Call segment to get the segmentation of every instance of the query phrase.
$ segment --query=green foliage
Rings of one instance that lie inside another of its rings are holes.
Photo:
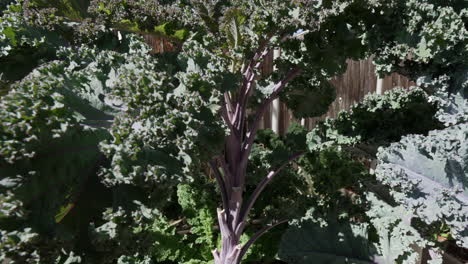
[[[65,43],[60,39],[57,33],[48,31],[29,25],[23,14],[22,2],[18,1],[13,1],[3,13],[0,19],[0,71],[3,75],[3,79],[10,82],[21,79],[41,63],[41,62],[49,60],[55,56],[54,50],[60,45]],[[17,67],[10,67],[14,65]]]
[[[71,12],[77,16],[81,17],[86,5],[83,1],[73,1],[64,1],[44,2],[40,1],[36,2],[24,1],[13,1],[3,13],[0,19],[0,47],[1,51],[0,60],[0,70],[6,83],[10,83],[19,80],[27,75],[35,68],[42,64],[57,58],[57,50],[71,42],[76,44],[87,43],[97,44],[101,48],[118,48],[119,45],[115,43],[116,36],[112,37],[109,36],[109,31],[95,25],[91,27],[89,21],[79,24],[66,22],[63,16],[67,17],[67,12]],[[101,42],[107,42],[104,46]],[[10,65],[15,65],[15,67],[10,67]]]
[[[216,242],[217,234],[213,225],[216,221],[215,216],[213,213],[216,209],[216,204],[214,201],[216,194],[212,189],[210,185],[205,184],[202,188],[194,188],[193,185],[185,184],[178,186],[178,201],[182,209],[182,213],[187,219],[187,224],[191,227],[190,231],[197,236],[194,242],[193,247],[199,251],[198,253],[203,261],[209,261],[212,257],[211,250],[216,247]]]
[[[466,198],[463,192],[466,180],[465,155],[466,128],[464,124],[441,130],[430,131],[427,135],[411,135],[403,137],[399,143],[391,143],[390,147],[380,150],[377,156],[379,163],[377,167],[375,180],[369,175],[366,168],[352,158],[356,152],[351,147],[344,147],[339,151],[322,146],[319,153],[306,155],[300,164],[304,172],[310,175],[314,195],[319,197],[313,210],[302,220],[293,224],[284,235],[280,249],[281,258],[292,263],[308,263],[312,258],[319,263],[327,263],[340,260],[341,256],[347,256],[350,263],[359,263],[373,259],[379,263],[414,263],[418,256],[412,246],[429,247],[432,252],[432,261],[439,262],[441,257],[436,249],[440,245],[432,235],[450,232],[449,238],[454,239],[464,247],[466,238]],[[367,254],[355,259],[348,253],[336,254],[342,250],[351,248],[332,243],[347,243],[356,244]],[[354,226],[369,226],[368,230],[359,239],[351,235]],[[312,241],[303,245],[304,249],[297,249],[297,244],[292,241]],[[347,196],[337,192],[341,188],[353,191]],[[332,237],[336,230],[342,230],[343,237]],[[449,229],[436,229],[432,227],[441,223]],[[367,137],[368,142],[386,142],[390,140],[374,141],[372,137]],[[337,213],[342,222],[345,218],[345,226],[337,222]],[[322,225],[310,219],[322,219]],[[339,251],[327,251],[327,247]],[[338,147],[337,143],[327,145]],[[432,115],[440,111],[436,108]],[[330,238],[320,238],[328,234]],[[348,233],[341,229],[347,227]],[[325,255],[316,253],[330,252]],[[373,111],[378,116],[380,111]]]
[[[365,263],[375,263],[374,259],[376,251],[372,244],[368,242],[368,225],[364,223],[350,223],[346,220],[341,220],[334,216],[329,216],[328,221],[318,221],[312,216],[313,212],[308,212],[304,217],[293,222],[288,230],[283,237],[281,243],[281,249],[279,253],[280,258],[288,263],[292,264],[311,263],[354,263],[358,264]]]
[[[364,100],[356,105],[349,112],[341,112],[336,119],[328,119],[321,123],[307,136],[310,150],[319,150],[336,144],[341,145],[352,145],[359,144],[366,145],[363,151],[371,152],[374,156],[378,147],[399,140],[402,135],[411,134],[423,134],[430,130],[442,127],[438,121],[434,116],[438,110],[437,104],[428,102],[428,97],[422,89],[414,88],[408,91],[401,89],[394,89],[387,92],[382,96],[374,95],[367,95]]]
[[[116,27],[125,30],[136,32],[156,32],[161,33],[166,36],[171,37],[179,41],[184,40],[188,37],[188,30],[181,27],[180,23],[176,22],[175,18],[181,15],[181,5],[175,1],[135,1],[109,0],[103,1],[91,0],[88,10],[91,15],[95,16],[99,20],[109,26]]]
[[[370,227],[366,242],[376,249],[376,261],[384,263],[414,263],[418,257],[418,253],[413,249],[414,244],[422,248],[428,247],[431,252],[431,262],[440,263],[441,257],[438,247],[444,246],[436,240],[439,235],[455,240],[460,246],[466,247],[466,198],[463,192],[467,173],[465,163],[466,121],[466,110],[465,87],[462,81],[452,81],[454,77],[443,76],[436,79],[425,79],[420,82],[426,90],[431,91],[432,96],[428,96],[420,89],[413,89],[408,92],[401,90],[394,90],[382,96],[369,96],[348,113],[341,113],[336,120],[328,120],[321,124],[308,135],[309,148],[320,153],[318,157],[325,156],[331,147],[337,147],[362,161],[378,159],[375,181],[368,177],[352,179],[349,183],[360,183],[357,199],[354,203],[339,203],[340,199],[331,199],[345,208],[355,208],[353,214],[345,214],[351,222],[357,220],[359,224],[368,224]],[[307,227],[293,227],[290,231],[293,237],[286,236],[281,248],[285,259],[291,257],[298,263],[310,255],[297,253],[288,245],[304,232],[309,233],[308,237],[316,237],[320,234]],[[355,175],[352,171],[353,166],[345,165],[347,161],[342,161],[326,170],[318,169],[322,174],[326,194],[330,194],[336,183],[340,182],[336,177],[344,166],[347,175]],[[314,212],[315,217],[325,215],[326,222],[331,223],[323,232],[330,232],[339,226],[334,220],[326,217],[335,214],[337,206],[327,211],[319,204]],[[453,83],[458,83],[462,88],[454,88]],[[343,213],[342,208],[338,207],[338,213]],[[456,94],[449,95],[447,91],[452,91]],[[334,260],[339,260],[336,256],[330,257]]]
[[[1,1],[0,2],[0,10],[2,14],[5,10],[7,10],[8,5],[9,5],[15,1],[13,0],[3,0]]]
[[[174,252],[167,249],[175,249],[181,238],[177,236],[175,227],[171,226],[168,219],[162,213],[156,209],[150,209],[139,202],[134,200],[132,212],[121,208],[113,210],[109,210],[104,213],[103,219],[108,222],[96,227],[91,227],[91,232],[92,242],[95,248],[105,254],[105,259],[100,263],[112,263],[118,258],[122,261],[131,257],[140,252],[151,252],[161,260],[175,260],[187,251]],[[139,255],[142,256],[134,259],[139,260],[152,257],[150,256]]]
[[[426,0],[422,1],[412,0],[410,1],[393,1],[371,4],[368,8],[373,10],[373,17],[366,26],[365,40],[376,55],[377,70],[382,74],[397,71],[413,79],[423,76],[435,77],[444,74],[454,75],[460,70],[466,69],[466,59],[467,31],[466,27],[468,4],[464,1],[453,1],[447,2],[435,0]]]
[[[2,259],[6,258],[23,263],[53,262],[61,255],[60,248],[72,250],[77,246],[81,252],[86,243],[87,224],[100,212],[103,198],[88,192],[91,187],[90,183],[96,180],[99,167],[104,164],[104,156],[99,152],[98,143],[111,136],[105,128],[118,109],[108,97],[113,75],[108,75],[111,67],[124,61],[116,52],[98,53],[82,47],[77,54],[70,49],[64,49],[59,53],[66,57],[65,61],[52,62],[37,69],[25,79],[13,85],[11,91],[3,97],[0,103],[1,110],[1,154],[0,167],[2,178],[2,193],[8,194],[2,200],[2,205],[5,209],[2,215],[1,227],[4,239],[11,242],[2,243]],[[87,195],[97,199],[93,201],[95,207],[86,205]],[[17,242],[13,237],[18,235],[26,238]],[[17,204],[12,212],[9,203]],[[25,230],[23,234],[16,234],[16,230]],[[70,221],[70,217],[75,217],[77,221]],[[75,216],[74,211],[82,212]],[[113,55],[116,60],[109,60]]]
[[[28,2],[30,9],[31,7],[40,9],[43,8],[53,8],[57,11],[56,15],[66,17],[72,20],[80,20],[88,16],[87,10],[90,3],[90,0],[46,0],[48,1],[42,0],[33,0]]]
[[[439,109],[436,114],[436,118],[446,126],[448,126],[463,123],[468,121],[468,85],[466,71],[455,76],[443,75],[436,78],[423,77],[418,79],[418,83],[423,87],[434,92],[430,99],[439,105]]]
[[[2,80],[0,108],[0,260],[23,263],[212,263],[211,250],[220,244],[215,216],[218,191],[206,167],[207,162],[224,150],[228,133],[221,116],[225,96],[235,100],[244,96],[237,91],[245,82],[245,72],[258,47],[264,42],[270,51],[281,48],[281,55],[273,61],[275,72],[260,77],[261,64],[255,69],[252,83],[254,100],[244,102],[253,107],[275,92],[272,88],[297,68],[300,75],[289,83],[280,96],[299,118],[322,115],[335,97],[334,89],[326,81],[345,70],[347,58],[358,59],[375,52],[379,71],[397,70],[416,80],[430,95],[417,88],[407,92],[396,90],[381,97],[371,96],[348,113],[343,113],[334,121],[328,120],[309,134],[295,124],[284,138],[262,130],[255,140],[247,167],[246,199],[266,174],[279,167],[294,153],[311,150],[303,159],[284,167],[252,210],[241,243],[245,242],[266,223],[286,217],[295,217],[315,205],[314,213],[328,219],[330,229],[322,229],[304,219],[299,222],[311,236],[299,238],[310,242],[314,236],[328,238],[329,244],[304,243],[304,250],[340,248],[343,255],[369,261],[367,245],[373,245],[386,262],[410,262],[416,258],[409,245],[433,246],[430,234],[422,231],[440,225],[464,246],[465,242],[463,194],[445,191],[419,197],[430,178],[436,182],[448,171],[463,186],[466,126],[457,123],[467,121],[466,93],[466,5],[456,0],[444,5],[441,1],[281,1],[141,1],[107,0],[103,1],[37,0],[16,2],[1,11],[0,38]],[[153,55],[140,38],[122,32],[114,33],[111,27],[143,33],[156,32],[181,41],[180,49],[171,54]],[[393,168],[399,157],[382,154],[376,180],[367,172],[370,167],[359,163],[374,158],[378,146],[389,146],[383,153],[392,151],[421,160],[439,157],[436,163],[405,164],[403,170],[380,169],[387,165]],[[284,227],[263,237],[246,254],[247,261],[273,261]],[[304,259],[296,249],[289,256],[298,261],[335,259],[311,254]],[[303,236],[297,224],[285,237],[285,241]],[[410,181],[410,169],[417,169],[424,179],[418,183]],[[439,175],[429,175],[426,170],[433,165],[439,169]],[[251,127],[252,116],[249,108],[244,126]],[[435,201],[425,209],[414,201]],[[434,151],[426,143],[430,138],[438,142]],[[454,126],[450,129],[426,133],[430,130],[443,128],[442,124]],[[302,37],[293,37],[299,30],[305,31]],[[362,231],[356,243],[356,226]],[[343,241],[338,241],[340,232],[347,235]],[[413,148],[407,154],[402,145]]]
[[[429,99],[437,105],[438,109],[434,115],[444,126],[423,135],[409,135],[379,151],[378,156],[379,160],[376,172],[377,180],[387,187],[391,198],[401,209],[413,213],[407,217],[412,220],[411,224],[424,240],[431,241],[441,233],[449,234],[447,239],[453,239],[461,246],[466,247],[466,174],[466,131],[467,109],[466,76],[467,62],[465,58],[467,38],[466,27],[468,5],[463,1],[454,1],[447,3],[440,1],[410,1],[402,2],[394,1],[399,8],[388,9],[385,5],[376,9],[376,18],[401,30],[395,31],[384,31],[375,26],[376,30],[369,33],[369,40],[376,53],[377,68],[381,73],[394,70],[406,75],[414,80],[431,95]],[[448,228],[434,228],[434,226],[444,226]],[[405,221],[407,228],[410,223]]]
[[[281,240],[280,258],[292,264],[299,263],[309,263],[313,261],[317,263],[383,263],[387,264],[398,263],[416,263],[418,255],[413,248],[417,246],[422,248],[433,245],[422,237],[417,230],[410,225],[411,213],[401,206],[393,207],[379,199],[374,193],[369,193],[365,196],[370,206],[366,214],[370,218],[365,221],[358,219],[352,220],[340,217],[333,212],[323,216],[317,217],[316,211],[310,210],[301,220],[294,220]],[[437,261],[436,257],[432,256],[431,261]]]
[[[384,95],[368,97],[348,113],[341,113],[336,120],[327,120],[312,131],[308,136],[309,149],[325,153],[331,147],[340,146],[343,151],[371,160],[378,158],[375,181],[363,182],[363,201],[357,205],[366,210],[366,215],[356,219],[371,226],[367,243],[372,243],[380,257],[378,263],[414,263],[419,256],[412,246],[427,247],[431,253],[431,262],[438,263],[442,260],[437,247],[444,247],[436,239],[440,235],[456,241],[461,247],[466,247],[466,198],[464,192],[467,172],[465,167],[466,123],[466,61],[458,55],[466,53],[465,5],[460,2],[447,4],[439,1],[395,1],[383,4],[375,1],[368,6],[376,16],[369,21],[364,37],[376,55],[377,68],[380,73],[397,71],[415,80],[427,93],[418,88],[409,91],[395,90]],[[293,254],[297,261],[308,256],[297,253],[287,245],[290,241],[297,240],[302,231],[309,232],[308,228],[298,231],[294,227],[291,232],[295,237],[287,237],[283,255]],[[331,179],[341,170],[339,166],[332,169],[326,179]],[[325,230],[334,230],[339,225],[335,224]],[[318,236],[318,232],[311,232],[309,237]],[[381,148],[377,155],[377,147],[387,147]]]
[[[315,213],[327,214],[330,212],[337,212],[343,217],[351,218],[356,217],[362,217],[364,210],[363,205],[361,200],[364,194],[363,184],[372,180],[367,168],[360,161],[349,153],[335,148],[331,148],[320,151],[309,153],[300,159],[298,163],[301,169],[301,173],[308,179],[309,193],[313,196]]]
[[[216,125],[222,138],[224,131],[217,121],[209,107],[203,104],[203,98],[195,96],[196,92],[184,93],[183,88],[176,89],[178,82],[167,74],[156,71],[160,62],[154,58],[148,60],[148,48],[138,39],[131,37],[127,54],[110,51],[97,51],[86,46],[60,49],[58,56],[64,60],[49,63],[37,69],[24,80],[14,85],[12,90],[1,100],[1,149],[2,192],[9,195],[2,197],[2,237],[6,240],[16,241],[13,237],[20,236],[25,238],[14,243],[2,242],[2,257],[21,262],[36,263],[43,261],[53,262],[61,256],[60,249],[77,250],[85,262],[110,263],[123,255],[133,256],[142,252],[153,252],[143,254],[141,259],[150,258],[156,261],[188,261],[192,259],[207,261],[211,258],[210,251],[216,244],[212,224],[214,220],[212,207],[206,207],[209,200],[195,200],[199,210],[193,210],[188,222],[196,235],[185,239],[183,235],[176,237],[176,229],[164,213],[155,208],[150,209],[143,204],[153,199],[151,206],[168,204],[162,200],[170,200],[172,190],[184,179],[189,167],[195,169],[196,153],[209,155],[207,142],[216,130],[209,127]],[[160,130],[156,131],[158,140],[166,133],[165,141],[154,142],[151,147],[149,134],[142,133],[144,126],[130,128],[134,135],[122,134],[125,122],[141,123],[161,122]],[[89,185],[97,176],[98,170],[107,184],[115,186],[112,190],[114,198],[100,196],[88,191],[93,190],[110,194],[111,190],[103,191]],[[144,176],[144,168],[148,182],[132,177],[132,173],[126,171],[118,172],[125,162]],[[191,205],[185,200],[194,194],[180,185],[181,193],[188,192],[180,201],[184,213],[189,211]],[[118,209],[109,211],[99,220],[103,206],[109,206],[108,202],[102,202],[108,198]],[[110,170],[98,148],[99,144],[106,154],[110,156],[110,165],[114,165],[114,170]],[[150,155],[166,158],[166,162],[158,161],[159,167],[155,170]],[[198,142],[203,151],[199,150],[184,156],[181,150],[194,148]],[[98,219],[96,227],[87,235],[91,219]],[[85,207],[86,201],[91,197],[99,200],[92,201],[96,208]],[[182,102],[186,104],[185,111],[180,106],[176,112],[165,111],[170,107],[174,109]],[[179,249],[179,240],[185,240],[189,244],[186,249]],[[203,245],[207,248],[201,256],[194,245]],[[153,166],[141,168],[133,163],[143,161]],[[143,142],[142,148],[131,144],[138,141]],[[136,155],[146,155],[145,159],[135,160]],[[127,242],[113,244],[117,238]],[[112,147],[118,154],[112,158]],[[122,180],[117,175],[124,175],[129,178]],[[117,142],[114,146],[104,142]],[[128,198],[137,200],[135,205]],[[128,144],[124,149],[116,147]],[[16,231],[25,229],[24,234]]]
[[[328,194],[330,195],[342,188],[354,185],[359,180],[359,176],[363,177],[367,173],[366,168],[359,163],[352,159],[352,157],[345,152],[334,149],[327,149],[320,152],[308,154],[304,157],[302,169],[313,177],[313,186],[315,191],[324,195]]]
[[[69,247],[75,237],[79,234],[79,230],[69,230],[60,223],[66,213],[60,209],[77,202],[87,181],[94,177],[102,161],[102,156],[99,152],[97,144],[109,135],[100,129],[81,125],[62,94],[55,89],[61,83],[53,76],[40,75],[40,71],[46,72],[54,69],[58,64],[53,64],[42,68],[21,82],[14,85],[12,90],[1,99],[0,151],[1,155],[0,164],[2,193],[6,194],[2,202],[1,231],[5,239],[18,235],[16,230],[24,230],[23,239],[6,244],[2,243],[2,259],[8,258],[19,262],[38,263],[42,261],[54,261],[60,252],[61,247]],[[17,204],[12,212],[9,203]],[[60,221],[56,221],[56,215],[62,214]],[[87,221],[87,213],[79,219]]]
[[[411,225],[412,212],[407,210],[402,206],[392,206],[378,198],[374,193],[368,193],[367,198],[370,204],[370,208],[367,214],[378,238],[378,241],[375,245],[382,260],[381,262],[386,264],[395,263],[416,263],[419,256],[415,249],[416,247],[424,248],[433,245],[422,237],[418,230]],[[431,256],[431,261],[436,261],[438,257]]]
[[[270,222],[303,214],[307,208],[312,204],[307,195],[308,191],[306,179],[298,173],[298,169],[293,166],[289,166],[279,173],[274,181],[268,186],[266,191],[263,195],[259,197],[250,215],[249,220],[250,225],[247,230],[247,235],[251,235],[264,225]],[[258,137],[254,145],[247,170],[248,176],[246,187],[247,198],[253,192],[256,186],[265,176],[268,171],[277,168],[295,152],[300,151],[305,149],[305,135],[307,132],[303,127],[297,124],[292,124],[289,128],[287,134],[282,138],[269,129],[259,131]],[[249,251],[245,261],[253,261],[258,260],[269,261],[273,260],[278,249],[279,242],[282,235],[286,228],[279,226],[270,232],[264,235]]]
[[[170,36],[175,38],[179,40],[184,40],[188,38],[189,34],[189,33],[187,29],[175,29],[173,24],[169,22],[168,22],[154,28],[155,33],[156,32],[159,32],[166,36]]]
[[[134,55],[135,60],[123,67],[123,74],[117,70],[112,74],[116,74],[113,93],[126,107],[124,113],[115,119],[111,132],[113,139],[102,143],[101,148],[112,160],[111,168],[105,170],[105,177],[104,182],[111,185],[122,184],[131,184],[151,189],[164,182],[168,183],[172,180],[176,182],[191,178],[190,170],[195,170],[215,152],[220,148],[224,134],[224,129],[219,118],[216,114],[220,94],[212,90],[216,83],[208,78],[202,80],[199,72],[194,72],[191,67],[183,64],[185,58],[181,58],[182,70],[175,76],[169,67],[165,72],[161,71],[157,60],[151,61],[137,54]],[[143,52],[138,49],[134,52]],[[214,73],[212,79],[217,77]]]
[[[294,118],[304,118],[321,116],[327,112],[330,105],[336,99],[335,87],[326,79],[321,80],[302,76],[295,79],[290,85],[295,89],[285,89],[280,98],[286,104],[289,109],[293,109]]]
[[[419,217],[427,225],[437,222],[444,222],[450,229],[451,236],[463,247],[468,247],[468,231],[466,225],[468,213],[468,171],[467,158],[468,154],[466,140],[468,133],[468,128],[466,124],[463,124],[437,131],[431,131],[428,136],[408,136],[386,148],[381,150],[378,155],[380,163],[376,171],[377,179],[390,187],[392,197],[409,211],[413,212],[415,217]]]

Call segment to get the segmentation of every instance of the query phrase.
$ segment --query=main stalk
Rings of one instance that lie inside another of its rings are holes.
[[[244,203],[243,196],[245,185],[248,160],[261,119],[270,103],[277,98],[288,82],[289,82],[302,72],[299,68],[295,68],[286,74],[284,78],[274,85],[272,94],[264,100],[255,112],[253,120],[246,129],[247,117],[247,104],[254,88],[255,74],[260,66],[262,61],[271,50],[267,47],[268,42],[264,42],[259,48],[243,73],[244,80],[234,100],[229,93],[224,93],[224,102],[222,110],[223,118],[230,131],[225,144],[224,152],[210,161],[210,166],[213,171],[222,195],[223,208],[218,210],[218,221],[221,233],[221,249],[213,251],[215,264],[239,264],[249,247],[263,234],[273,227],[287,221],[279,221],[262,229],[255,234],[244,244],[240,244],[240,238],[244,231],[248,215],[256,200],[268,183],[291,161],[299,157],[302,153],[295,154],[280,167],[267,173],[265,178],[259,183],[254,191],[250,196],[249,200]]]

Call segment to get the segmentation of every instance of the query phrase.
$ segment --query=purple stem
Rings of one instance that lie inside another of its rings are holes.
[[[229,210],[229,205],[228,192],[227,192],[225,183],[222,177],[214,160],[213,160],[209,162],[210,166],[213,171],[218,185],[219,185],[222,198],[223,206],[225,208],[223,208],[225,212]],[[226,215],[227,219],[228,224],[229,222],[229,214]]]
[[[218,220],[220,227],[222,239],[221,252],[214,250],[213,254],[216,264],[238,264],[249,247],[263,234],[275,226],[284,222],[282,221],[264,228],[258,232],[242,247],[238,243],[246,222],[247,216],[258,196],[272,179],[276,175],[291,161],[303,154],[296,154],[275,171],[270,172],[259,184],[252,195],[246,206],[243,206],[243,195],[248,160],[261,118],[264,114],[268,105],[273,101],[290,81],[302,72],[298,67],[287,73],[285,78],[276,84],[273,89],[273,93],[267,98],[256,112],[252,126],[245,135],[244,130],[246,122],[247,103],[253,89],[258,69],[262,65],[262,61],[272,49],[269,45],[274,32],[272,32],[265,40],[261,42],[254,56],[248,65],[242,69],[244,79],[234,103],[228,92],[224,94],[224,103],[222,113],[223,118],[231,132],[226,141],[224,155],[218,157],[209,162],[221,191],[224,210],[218,210]],[[217,158],[225,175],[221,175],[216,160]]]
[[[287,220],[281,220],[283,221],[279,221],[271,225],[267,226],[264,227],[253,235],[244,245],[241,250],[239,254],[239,263],[245,254],[252,244],[256,242],[261,236],[273,228],[281,224],[286,223],[289,221]]]
[[[236,124],[239,130],[243,132],[243,127],[245,119],[245,115],[247,104],[254,81],[256,77],[255,71],[258,70],[261,65],[263,60],[268,54],[270,50],[268,46],[269,42],[274,34],[270,33],[264,41],[260,45],[257,49],[252,59],[243,74],[244,80],[239,92],[239,100],[238,104],[239,108],[236,111],[235,118]]]
[[[242,232],[247,220],[247,217],[254,204],[261,193],[264,189],[273,179],[276,175],[292,161],[306,153],[304,152],[299,152],[294,154],[284,163],[275,171],[270,171],[266,177],[259,183],[249,199],[246,206],[242,210],[238,219],[238,225],[235,231],[237,234]]]
[[[233,135],[237,136],[238,134],[237,130],[234,127],[232,121],[231,123],[231,118],[229,112],[227,104],[226,103],[223,107],[222,114],[224,120]]]
[[[252,126],[248,133],[247,138],[243,146],[243,159],[241,162],[241,168],[246,168],[247,163],[248,159],[259,125],[261,118],[264,114],[268,106],[273,100],[277,98],[279,94],[284,88],[288,82],[289,82],[302,72],[301,68],[296,68],[287,73],[286,77],[275,85],[273,89],[273,93],[267,98],[256,112]]]

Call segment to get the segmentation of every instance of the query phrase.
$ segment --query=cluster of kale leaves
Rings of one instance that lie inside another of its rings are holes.
[[[192,1],[209,30],[219,27],[209,17],[221,17],[227,42],[236,52],[228,65],[208,59],[227,55],[213,52],[212,43],[204,37],[189,38],[192,27],[174,22],[181,17],[196,24],[184,11],[191,1],[77,1],[3,0],[0,4],[2,15],[0,23],[0,96],[0,260],[22,263],[207,263],[213,260],[211,251],[220,244],[215,213],[219,203],[215,180],[205,162],[222,148],[227,130],[218,114],[223,90],[239,84],[239,76],[228,72],[222,76],[218,71],[241,65],[243,51],[236,50],[237,45],[250,45],[251,38],[238,39],[228,23],[244,24],[246,15],[237,10],[226,11],[214,3],[222,1]],[[336,7],[329,1],[316,1],[317,10],[323,10],[324,28],[351,23],[365,11],[371,11],[361,26],[367,30],[357,39],[336,38],[329,30],[305,36],[318,46],[309,55],[317,60],[316,68],[335,73],[343,72],[336,60],[374,54],[380,74],[396,71],[418,81],[420,87],[410,90],[396,89],[382,96],[372,95],[335,119],[327,119],[310,132],[295,123],[280,137],[269,130],[260,131],[255,141],[248,168],[249,179],[245,192],[249,195],[268,170],[278,166],[294,151],[307,151],[305,155],[282,171],[259,199],[250,216],[244,241],[271,220],[282,218],[295,219],[290,226],[280,226],[264,236],[248,251],[245,261],[270,263],[278,257],[289,263],[323,262],[345,258],[367,262],[372,261],[412,263],[418,257],[411,245],[430,249],[433,261],[440,260],[438,249],[455,240],[460,247],[468,247],[467,150],[468,116],[466,71],[468,8],[463,1],[353,1],[343,1]],[[301,117],[322,115],[334,95],[324,80],[316,79],[317,89],[297,94],[285,92],[281,97]],[[134,33],[159,34],[179,44],[183,52],[156,54]],[[284,47],[284,59],[294,59],[294,51],[302,48],[299,40]],[[324,104],[310,106],[301,101],[312,97]],[[300,77],[294,85],[310,88]],[[270,20],[275,12],[266,9],[265,16]],[[428,183],[441,188],[428,190]],[[308,1],[291,1],[310,6]]]

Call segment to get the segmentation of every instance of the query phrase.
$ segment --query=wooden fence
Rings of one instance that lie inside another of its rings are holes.
[[[336,88],[336,100],[330,105],[327,113],[319,117],[302,120],[298,120],[293,117],[292,113],[284,104],[280,103],[279,126],[279,133],[283,134],[291,122],[300,122],[309,129],[313,128],[317,122],[323,120],[327,117],[334,118],[340,111],[348,110],[356,103],[360,102],[367,94],[376,92],[378,78],[375,73],[375,67],[372,62],[372,58],[359,61],[347,60],[347,71],[343,74],[334,78],[330,81]],[[415,84],[407,79],[407,78],[396,73],[383,77],[382,92],[390,90],[394,87],[403,87],[407,89]],[[264,127],[271,127],[271,110],[264,119]]]
[[[272,128],[272,116],[277,116],[279,124],[276,128],[281,135],[286,131],[291,122],[301,122],[307,129],[312,129],[318,121],[324,120],[327,117],[336,117],[339,112],[345,110],[349,110],[353,104],[361,101],[365,95],[376,92],[378,79],[375,73],[375,67],[372,62],[372,58],[359,61],[347,60],[347,71],[342,75],[332,79],[331,82],[336,88],[336,100],[330,105],[327,113],[319,117],[302,120],[298,120],[294,118],[291,111],[282,103],[279,104],[279,113],[273,113],[271,105],[262,120],[261,128]],[[152,47],[154,53],[161,53],[175,50],[178,47],[162,36],[146,34],[142,36],[148,44]],[[397,86],[407,88],[415,84],[405,77],[395,73],[383,78],[382,89],[382,93]],[[265,74],[273,70],[273,52],[271,52],[264,62],[262,70]]]

